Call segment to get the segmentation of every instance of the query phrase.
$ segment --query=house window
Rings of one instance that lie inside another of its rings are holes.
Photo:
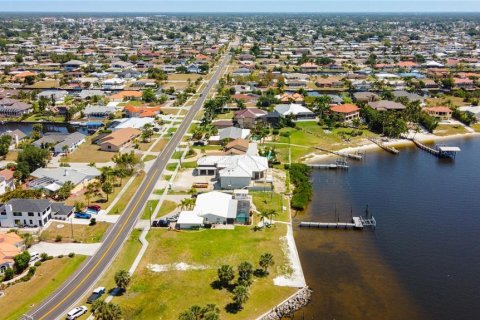
[[[32,212],[28,212],[28,216],[30,217],[33,217],[34,215],[34,213]]]
[[[14,212],[13,215],[14,216],[18,216],[16,217],[21,216],[22,216],[22,213],[18,212]]]

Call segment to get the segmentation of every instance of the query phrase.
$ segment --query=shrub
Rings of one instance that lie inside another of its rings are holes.
[[[68,254],[68,257],[72,258],[73,256],[74,258],[75,254],[76,253],[72,252]]]
[[[7,281],[13,279],[14,275],[14,270],[11,268],[7,268],[4,273],[4,277],[3,281]]]
[[[34,264],[34,266],[38,267],[43,263],[40,261],[36,261]]]
[[[49,257],[47,253],[41,253],[40,256],[40,261],[43,261],[41,262],[48,260]]]
[[[62,236],[61,235],[57,235],[55,239],[55,242],[61,242],[62,240]]]
[[[96,218],[91,218],[90,221],[89,225],[92,226],[96,225]]]
[[[311,199],[313,191],[311,183],[309,179],[311,170],[307,165],[303,164],[296,163],[290,165],[289,169],[289,173],[291,181],[295,187],[292,198],[291,203],[291,207],[296,210],[304,210],[307,208],[308,204]]]
[[[63,258],[65,256],[63,255],[59,255],[58,258]]]

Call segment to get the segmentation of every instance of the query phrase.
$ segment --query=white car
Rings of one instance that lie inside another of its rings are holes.
[[[67,314],[67,319],[69,320],[73,320],[78,318],[84,314],[88,311],[88,308],[85,306],[81,306],[73,309],[69,312]]]

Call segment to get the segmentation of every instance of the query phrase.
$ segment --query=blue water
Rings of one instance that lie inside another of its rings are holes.
[[[458,145],[462,150],[455,161],[440,160],[425,152],[412,147],[402,149],[398,157],[384,152],[370,152],[363,162],[350,162],[351,167],[348,172],[314,171],[312,175],[315,195],[307,213],[296,217],[295,221],[335,221],[335,209],[341,221],[349,221],[353,209],[353,216],[362,214],[367,203],[378,224],[376,232],[368,232],[295,229],[295,235],[307,281],[315,291],[312,304],[301,312],[308,319],[480,319],[480,139],[449,141],[447,145]]]

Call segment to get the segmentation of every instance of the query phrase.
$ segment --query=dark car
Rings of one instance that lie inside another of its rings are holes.
[[[88,298],[87,301],[87,303],[91,304],[92,303],[96,300],[98,300],[105,292],[105,287],[97,287]]]
[[[87,209],[90,209],[98,212],[99,210],[100,212],[101,208],[99,205],[91,205],[87,207],[89,208]]]
[[[163,220],[157,220],[153,221],[152,226],[153,227],[167,227],[169,226],[169,222],[165,220],[161,219]]]

